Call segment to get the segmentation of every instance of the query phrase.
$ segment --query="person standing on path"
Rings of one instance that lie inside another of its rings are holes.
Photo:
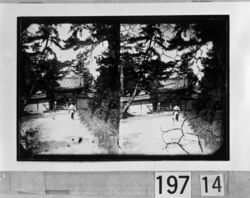
[[[58,102],[54,101],[51,113],[52,115],[52,119],[55,119],[56,111],[56,107],[57,103]]]
[[[74,115],[76,111],[76,107],[72,104],[74,103],[71,103],[68,109],[72,120],[74,120]]]
[[[181,111],[179,106],[177,105],[176,104],[173,108],[174,119],[173,120],[178,122],[179,121],[179,117],[180,111]]]

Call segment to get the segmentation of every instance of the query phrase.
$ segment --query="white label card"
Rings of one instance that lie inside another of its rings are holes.
[[[187,172],[156,172],[155,175],[155,198],[191,198],[191,173]]]
[[[224,174],[217,174],[215,175],[200,175],[200,180],[201,192],[201,196],[225,196],[224,182],[223,175]]]

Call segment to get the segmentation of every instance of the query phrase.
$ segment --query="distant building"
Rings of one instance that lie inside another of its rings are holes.
[[[139,114],[145,114],[149,113],[153,111],[153,103],[152,99],[149,94],[142,94],[144,95],[135,96],[135,97],[128,110],[128,113],[136,115]],[[130,97],[121,97],[120,101],[122,105],[124,105],[129,101]]]
[[[48,99],[46,94],[40,91],[39,90],[36,94],[32,95],[30,100],[28,104],[28,105],[25,106],[25,111],[31,113],[41,113],[45,112],[49,110],[49,99]]]
[[[73,103],[76,105],[77,109],[81,109],[86,108],[88,107],[88,103],[91,97],[92,96],[88,93],[84,93],[83,91],[84,81],[83,76],[74,74],[74,75],[64,77],[63,79],[58,81],[58,82],[60,85],[60,87],[56,88],[56,99],[59,105],[58,107],[64,108],[64,109],[69,107],[67,106],[71,103]]]
[[[60,80],[56,81],[58,82],[60,86],[56,88],[55,89],[55,98],[57,102],[57,109],[67,109],[69,104],[72,102],[76,105],[78,109],[85,108],[89,105],[88,104],[90,98],[89,94],[85,93],[83,93],[84,80],[82,76],[74,74],[69,74],[71,75],[66,76]],[[37,93],[32,96],[30,102],[29,100],[29,105],[26,106],[25,110],[31,113],[39,113],[47,111],[49,111],[49,103],[51,99],[47,97],[46,93],[42,92],[43,91],[38,91]]]
[[[161,87],[158,88],[160,109],[162,111],[172,111],[173,106],[177,104],[181,109],[185,111],[190,110],[192,101],[193,101],[191,94],[190,94],[188,89],[190,86],[190,84],[187,78],[184,78],[178,77],[176,78],[171,78],[160,82],[161,86]]]
[[[190,105],[191,103],[190,98],[187,93],[188,88],[189,86],[188,79],[184,78],[171,78],[159,82],[159,84],[157,90],[157,110],[160,111],[172,111],[172,109],[173,105],[177,103],[181,108],[183,110],[189,110],[187,109],[192,107]],[[128,110],[128,113],[134,114],[135,115],[152,113],[153,111],[153,104],[155,100],[154,96],[149,93],[144,93],[143,95],[139,95],[135,97],[133,101]],[[121,97],[121,105],[124,105],[129,101],[130,97]]]
[[[81,94],[84,84],[84,80],[82,76],[80,75],[71,74],[67,76],[66,76],[60,80],[58,80],[58,82],[60,86],[55,89],[55,94],[58,105],[62,107],[63,108],[67,108],[70,103],[78,104],[77,103],[77,95]]]

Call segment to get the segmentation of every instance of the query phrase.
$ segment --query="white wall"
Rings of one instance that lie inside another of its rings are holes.
[[[129,107],[128,113],[130,113],[136,115],[140,115],[147,114],[151,112],[152,112],[153,107],[152,103],[143,103],[137,102],[133,104]]]
[[[25,108],[26,111],[30,113],[43,113],[43,112],[48,110],[49,108],[49,102],[41,102],[43,103],[32,104],[28,104]]]

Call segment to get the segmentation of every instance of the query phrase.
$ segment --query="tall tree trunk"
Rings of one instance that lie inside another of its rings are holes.
[[[128,110],[136,95],[139,87],[140,80],[137,81],[139,82],[137,82],[132,95],[131,95],[129,100],[128,101],[125,105],[124,107],[122,103],[121,101],[120,103],[121,115],[120,113],[121,118],[125,118]],[[120,76],[121,88],[121,92],[123,95],[121,96],[124,96],[124,68],[122,65],[120,68]],[[151,48],[153,38],[153,34],[152,34],[146,51],[145,51],[143,59],[147,61],[150,58],[148,53],[150,48]]]
[[[31,89],[27,97],[26,97],[24,102],[21,107],[22,112],[24,112],[25,107],[26,107],[31,99],[32,94],[35,86],[33,84],[31,88]]]
[[[129,108],[135,97],[138,90],[139,84],[139,82],[138,82],[135,87],[133,94],[131,96],[128,101],[122,109],[122,115],[121,113],[122,118],[125,118],[126,116],[126,114]]]
[[[158,106],[159,100],[158,93],[154,95],[153,98],[153,112],[157,112],[158,110]]]
[[[34,87],[35,89],[35,85],[33,84],[29,93],[24,102],[21,106],[21,108],[22,112],[23,112],[25,108],[28,104],[31,99],[33,93]],[[42,54],[44,54],[46,49],[48,46],[49,38],[47,38],[46,41],[45,45],[41,53],[40,54],[40,60],[39,60],[40,62],[44,60],[46,58],[42,56],[44,55]]]
[[[123,83],[123,78],[121,78],[122,75],[123,77],[123,67],[121,67],[120,60],[120,23],[115,23],[114,26],[114,49],[113,47],[114,52],[115,66],[117,69],[117,74],[118,72],[117,79],[117,84],[120,85],[118,89],[119,90],[121,95],[125,94],[124,93],[124,85],[123,87],[124,81]],[[121,148],[120,143],[120,134],[118,129],[117,142],[118,149],[119,148]],[[121,114],[121,106],[120,108],[120,116]],[[120,100],[120,98],[117,99]],[[120,73],[120,76],[119,75]]]
[[[121,96],[123,97],[125,95],[124,92],[124,68],[123,64],[120,64],[120,86]]]

